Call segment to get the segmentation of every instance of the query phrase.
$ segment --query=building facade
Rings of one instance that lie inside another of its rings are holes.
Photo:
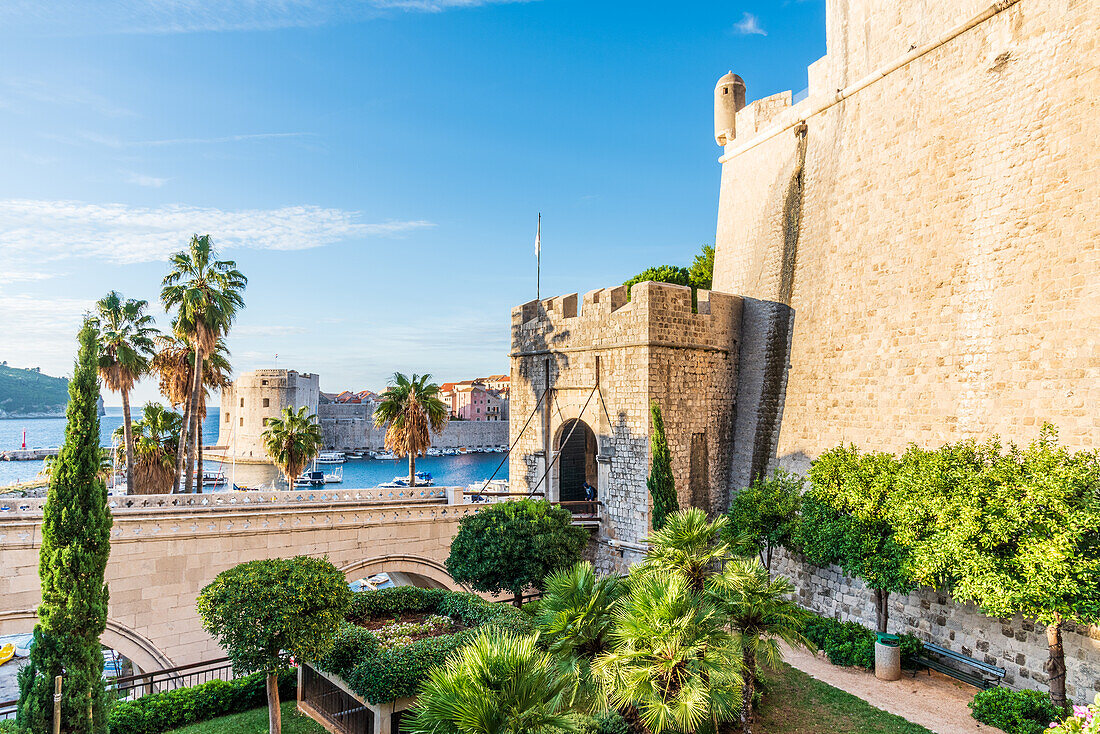
[[[301,373],[294,370],[262,369],[243,374],[222,392],[218,446],[223,447],[227,457],[243,461],[267,462],[268,456],[263,444],[262,435],[270,419],[279,417],[283,409],[307,407],[310,415],[317,414],[320,396],[319,377],[316,373]]]

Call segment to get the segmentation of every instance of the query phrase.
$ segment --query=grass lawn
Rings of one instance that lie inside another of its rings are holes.
[[[264,707],[242,713],[218,718],[174,730],[171,734],[268,734],[268,709]],[[317,723],[296,711],[295,702],[291,701],[281,704],[283,734],[325,734],[325,730]]]
[[[873,707],[861,699],[815,679],[783,663],[778,670],[765,672],[772,689],[764,699],[754,727],[755,734],[932,734],[927,729],[894,715]]]

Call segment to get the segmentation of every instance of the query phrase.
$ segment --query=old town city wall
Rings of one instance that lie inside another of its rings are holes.
[[[989,2],[830,0],[827,5],[827,55],[809,68],[809,97],[792,108],[790,92],[763,99],[741,109],[724,149],[714,290],[791,305],[796,315],[778,455],[780,463],[801,470],[820,452],[843,441],[896,452],[912,442],[931,447],[955,439],[994,434],[1023,443],[1036,437],[1040,423],[1051,420],[1070,447],[1093,447],[1100,423],[1100,213],[1094,202],[1100,176],[1092,137],[1098,106],[1100,35],[1091,3],[1069,0],[1000,2],[1001,11],[944,41],[974,21]]]
[[[746,87],[737,77],[724,77],[716,94],[716,135],[724,144],[714,289],[793,307],[789,362],[774,461],[800,472],[823,451],[845,442],[876,450],[902,451],[910,441],[931,448],[958,439],[996,435],[1021,444],[1034,439],[1044,420],[1056,424],[1063,442],[1074,448],[1095,449],[1100,417],[1100,212],[1094,203],[1100,177],[1091,131],[1098,111],[1100,36],[1093,4],[1074,0],[979,2],[828,0],[827,55],[809,68],[809,97],[793,106],[789,91],[742,106]],[[892,600],[891,626],[1006,668],[1012,687],[1045,687],[1045,628],[1026,619],[991,619],[934,591],[924,590]],[[862,585],[834,568],[816,568],[784,555],[777,569],[795,580],[801,602],[821,613],[874,625],[873,611]],[[1067,625],[1068,692],[1080,701],[1100,688],[1100,629]]]

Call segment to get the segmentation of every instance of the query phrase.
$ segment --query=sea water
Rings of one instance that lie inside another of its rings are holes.
[[[416,470],[431,473],[436,486],[464,486],[490,478],[496,470],[495,479],[507,479],[508,468],[504,453],[472,453],[464,455],[437,457],[419,457],[416,462]],[[41,418],[37,419],[0,419],[0,451],[21,449],[23,430],[27,432],[27,449],[58,447],[63,442],[65,418]],[[322,465],[317,468],[329,474],[342,468],[344,482],[327,486],[351,489],[375,487],[399,476],[408,477],[408,460],[350,460],[342,465]],[[241,486],[285,489],[285,481],[273,465],[222,464],[205,459],[204,471],[224,471],[230,482]],[[34,479],[43,468],[43,461],[0,461],[0,487]],[[121,407],[107,407],[105,415],[100,417],[101,443],[105,446],[112,446],[112,434],[122,423]],[[218,439],[219,408],[210,408],[203,426],[204,445],[214,445]]]

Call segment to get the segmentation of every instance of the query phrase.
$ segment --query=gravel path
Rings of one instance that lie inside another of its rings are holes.
[[[978,690],[951,678],[934,672],[930,675],[922,671],[914,677],[905,671],[901,680],[890,682],[879,680],[871,673],[861,669],[831,665],[823,653],[815,656],[807,650],[786,648],[784,652],[784,661],[814,678],[859,697],[873,706],[899,716],[939,734],[1004,734],[999,730],[980,723],[972,718],[967,704]]]

